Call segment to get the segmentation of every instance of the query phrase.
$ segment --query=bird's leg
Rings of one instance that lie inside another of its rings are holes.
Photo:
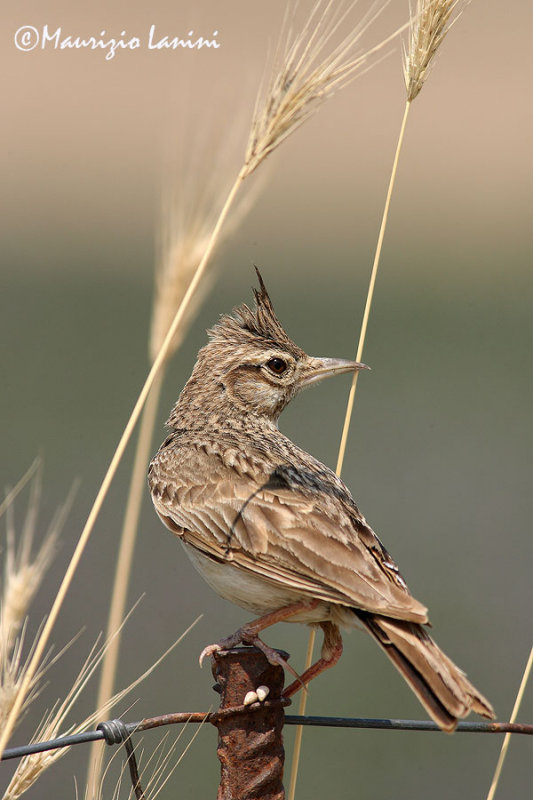
[[[215,652],[222,650],[228,650],[240,644],[255,646],[264,653],[269,663],[282,666],[294,675],[300,688],[300,678],[296,672],[278,652],[264,643],[258,636],[259,632],[270,626],[287,619],[305,610],[310,610],[318,606],[319,600],[307,600],[294,603],[264,615],[242,626],[234,634],[204,648],[200,656],[199,661],[201,666],[204,658],[210,656]]]
[[[341,656],[343,648],[342,640],[338,626],[331,622],[321,622],[320,625],[324,634],[324,638],[321,653],[321,658],[312,665],[295,681],[286,688],[283,693],[283,697],[289,698],[323,671],[335,665]]]

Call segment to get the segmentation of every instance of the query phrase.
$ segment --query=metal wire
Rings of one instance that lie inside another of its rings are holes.
[[[326,727],[440,732],[439,727],[431,721],[421,720],[385,719],[285,715],[285,724]],[[6,749],[0,759],[4,761],[54,749],[101,740],[109,741],[102,729],[54,739]],[[145,719],[139,722],[122,723],[127,738],[134,733],[166,725],[177,724],[211,722],[216,719],[218,713],[198,712],[179,712]],[[507,733],[533,735],[533,724],[501,722],[458,722],[456,732],[487,733]],[[104,727],[110,723],[101,723]],[[235,712],[241,711],[240,707]]]
[[[127,761],[130,772],[130,776],[136,800],[145,800],[145,796],[141,785],[137,762],[132,741],[130,737],[132,732],[122,720],[118,719],[102,722],[97,726],[97,730],[103,733],[107,745],[124,744],[127,755]]]
[[[423,731],[442,732],[436,723],[428,720],[376,719],[368,718],[352,718],[285,715],[285,724],[327,727],[358,728],[372,729],[395,730]],[[502,722],[458,722],[455,732],[490,733],[509,733],[533,735],[533,725],[529,724]]]
[[[59,748],[106,739],[102,731],[95,730],[57,738],[52,740],[25,745],[6,749],[2,755],[1,760],[3,761],[16,758],[21,758],[25,756]]]

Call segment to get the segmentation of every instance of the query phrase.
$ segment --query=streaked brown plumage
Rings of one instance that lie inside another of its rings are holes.
[[[471,710],[493,718],[492,707],[429,637],[422,625],[428,621],[426,608],[411,595],[393,560],[362,516],[344,483],[329,469],[282,435],[276,422],[285,405],[305,386],[327,376],[364,367],[351,361],[309,358],[287,335],[277,318],[259,273],[260,290],[255,292],[256,310],[243,305],[217,322],[168,421],[171,432],[150,464],[149,481],[154,506],[163,523],[180,538],[191,560],[210,585],[223,597],[260,616],[259,620],[242,628],[232,636],[205,649],[204,654],[241,642],[258,644],[272,660],[277,656],[257,636],[262,629],[279,620],[320,625],[325,635],[321,659],[300,677],[305,683],[338,660],[343,649],[339,627],[364,627],[376,639],[441,728],[449,731]],[[298,679],[285,692],[290,697],[302,684]]]

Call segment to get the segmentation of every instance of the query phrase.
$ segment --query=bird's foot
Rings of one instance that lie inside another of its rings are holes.
[[[337,625],[327,621],[319,624],[324,634],[324,640],[321,653],[321,658],[307,669],[298,679],[288,686],[282,693],[282,697],[286,699],[291,698],[302,686],[306,689],[309,682],[320,674],[325,670],[335,665],[341,656],[343,648],[341,635]]]
[[[212,656],[216,652],[229,650],[239,645],[251,646],[255,647],[261,651],[272,665],[278,665],[290,672],[305,690],[304,684],[302,683],[298,674],[283,657],[280,652],[269,646],[261,640],[253,626],[244,625],[233,634],[213,644],[206,646],[202,651],[199,658],[200,667],[202,665],[204,658]]]

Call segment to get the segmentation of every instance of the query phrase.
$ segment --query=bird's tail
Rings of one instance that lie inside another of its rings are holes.
[[[358,618],[379,644],[411,687],[432,718],[444,731],[451,732],[455,729],[458,721],[472,711],[491,719],[495,716],[491,705],[475,688],[467,679],[465,674],[447,657],[426,632],[420,624],[399,620],[361,611],[355,611]]]

